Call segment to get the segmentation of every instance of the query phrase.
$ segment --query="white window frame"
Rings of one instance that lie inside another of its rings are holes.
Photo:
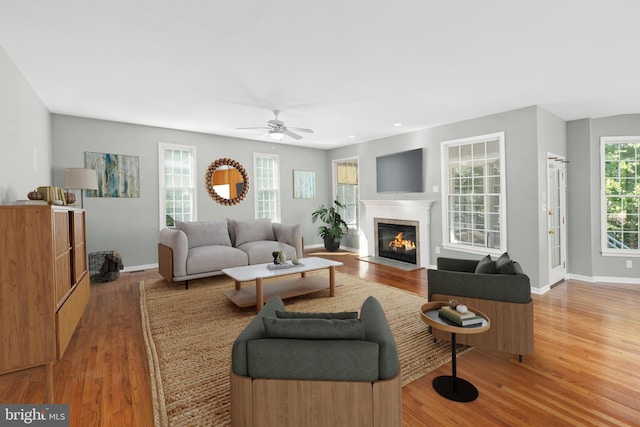
[[[504,131],[494,133],[446,141],[441,141],[441,172],[442,194],[442,216],[443,220],[442,235],[443,247],[452,250],[477,254],[485,254],[499,255],[507,251],[507,221],[506,198],[506,176],[505,135]],[[499,215],[500,230],[499,248],[494,248],[451,242],[449,232],[450,226],[449,203],[450,190],[449,185],[450,180],[449,173],[449,147],[456,146],[471,145],[477,143],[490,141],[498,139],[499,145],[500,167],[500,186],[498,215]]]
[[[636,257],[640,256],[640,249],[608,248],[607,220],[607,200],[605,192],[606,188],[605,165],[605,146],[608,144],[631,143],[640,143],[640,136],[618,136],[616,137],[600,137],[600,199],[601,213],[600,217],[601,229],[601,254],[604,256],[613,256]]]
[[[338,192],[337,167],[338,163],[350,161],[354,161],[357,163],[358,173],[358,190],[356,202],[356,213],[355,217],[356,221],[355,226],[349,225],[348,234],[358,234],[360,225],[360,184],[360,164],[358,155],[353,157],[337,159],[332,160],[332,167],[333,197],[331,201],[338,200]]]
[[[253,181],[254,191],[254,218],[259,220],[259,199],[258,178],[259,174],[257,168],[257,158],[269,158],[274,160],[275,169],[274,173],[275,179],[275,188],[271,189],[275,191],[276,207],[275,218],[270,218],[274,222],[281,222],[281,205],[280,182],[280,172],[279,155],[275,154],[267,153],[254,152],[253,155],[254,183]]]
[[[166,194],[165,171],[165,162],[164,153],[166,149],[170,149],[186,151],[190,151],[192,160],[191,167],[192,175],[192,180],[191,184],[188,188],[192,191],[192,216],[191,221],[197,221],[197,191],[196,187],[197,165],[196,148],[195,146],[165,143],[160,142],[158,145],[158,159],[159,199],[159,228],[162,229],[166,227]]]

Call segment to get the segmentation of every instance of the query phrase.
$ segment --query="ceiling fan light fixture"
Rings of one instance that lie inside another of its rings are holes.
[[[284,135],[282,132],[278,131],[271,131],[269,134],[271,138],[278,140],[280,140]]]

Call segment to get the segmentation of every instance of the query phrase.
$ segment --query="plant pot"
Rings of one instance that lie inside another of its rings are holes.
[[[341,240],[335,240],[329,236],[325,236],[324,239],[324,246],[327,251],[334,252],[339,250],[340,246]]]

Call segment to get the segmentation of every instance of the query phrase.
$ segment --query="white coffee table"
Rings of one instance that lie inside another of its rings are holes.
[[[296,265],[286,269],[271,270],[267,268],[268,263],[223,269],[222,272],[235,280],[235,289],[224,291],[224,295],[239,307],[247,307],[255,305],[258,312],[262,307],[265,300],[269,300],[272,296],[277,295],[283,299],[312,293],[329,287],[331,297],[335,296],[335,267],[343,265],[343,263],[318,257],[299,258],[300,265]],[[329,269],[329,282],[323,276],[307,276],[306,272]],[[268,286],[264,286],[263,279],[274,278],[300,273],[300,277],[295,277],[274,281],[269,281]],[[241,282],[252,282],[255,281],[255,286],[241,286]]]

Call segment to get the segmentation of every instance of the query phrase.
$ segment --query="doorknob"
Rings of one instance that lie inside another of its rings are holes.
[[[549,210],[548,213],[549,216],[553,215],[553,211]]]
[[[552,235],[555,234],[555,231],[553,230],[550,230],[549,229],[548,234]]]

